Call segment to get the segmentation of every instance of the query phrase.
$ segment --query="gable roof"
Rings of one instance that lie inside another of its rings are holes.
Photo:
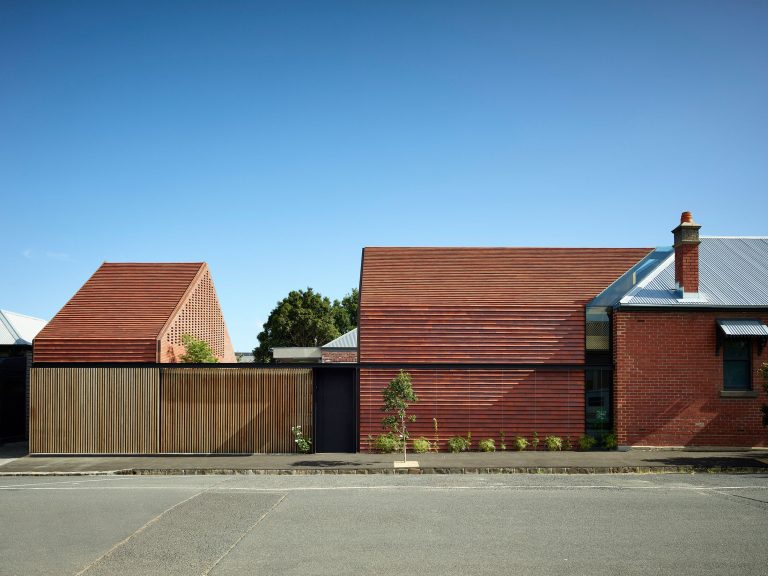
[[[675,284],[674,252],[647,277],[620,300],[620,306],[707,307],[768,307],[768,237],[733,237],[701,236],[699,248],[699,300],[682,300]]]
[[[582,363],[584,358],[584,305],[649,253],[651,248],[365,248],[363,252],[359,330],[360,362],[549,363]]]
[[[42,319],[4,310],[0,310],[0,345],[31,345],[34,338],[41,329],[46,325],[47,321]]]
[[[38,335],[39,339],[58,338],[110,338],[133,338],[138,339],[157,338],[197,276],[204,267],[205,263],[109,263],[105,262],[64,306]]]
[[[354,328],[337,338],[329,342],[321,347],[322,350],[329,349],[357,349],[357,328]]]

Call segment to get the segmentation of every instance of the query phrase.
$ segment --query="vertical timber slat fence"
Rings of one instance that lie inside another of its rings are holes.
[[[33,368],[31,375],[31,397],[29,449],[32,453],[149,454],[158,452],[159,369],[153,368]]]
[[[313,421],[313,375],[311,369],[229,368],[170,368],[148,367],[104,368],[34,367],[31,378],[30,453],[71,454],[234,453],[296,452],[290,428],[298,424],[309,434]]]
[[[163,368],[161,412],[161,453],[271,453],[296,451],[291,431],[291,426],[298,425],[310,432],[312,423],[312,371],[307,369],[212,368]]]

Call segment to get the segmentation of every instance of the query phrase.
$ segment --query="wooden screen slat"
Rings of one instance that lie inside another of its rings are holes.
[[[309,435],[312,425],[312,370],[306,369],[237,368],[162,368],[160,451],[166,453],[282,453],[295,452],[296,448],[290,428],[299,424]]]
[[[142,454],[157,453],[159,447],[157,418],[159,403],[159,369],[155,368],[35,368],[31,369],[30,412],[30,453],[125,454]]]

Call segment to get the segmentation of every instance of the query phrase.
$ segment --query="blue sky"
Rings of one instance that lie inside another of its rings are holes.
[[[681,210],[691,210],[707,234],[768,234],[768,2],[233,2],[5,2],[0,3],[0,176],[4,237],[0,307],[50,319],[102,261],[208,261],[235,347],[249,351],[270,310],[289,290],[309,286],[338,299],[358,283],[361,247],[368,245],[649,246],[669,244]]]

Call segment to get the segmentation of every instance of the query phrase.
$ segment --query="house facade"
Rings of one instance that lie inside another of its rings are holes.
[[[234,352],[207,264],[203,263],[104,263],[37,336],[34,341],[34,362],[111,362],[176,363],[184,352],[182,337],[186,334],[207,342],[221,362],[235,362]]]
[[[685,213],[675,230],[673,248],[588,249],[472,248],[366,248],[363,252],[360,292],[359,341],[359,450],[370,450],[372,438],[381,433],[381,390],[400,368],[410,372],[419,402],[411,406],[417,418],[411,432],[444,445],[450,435],[497,439],[554,435],[575,440],[584,433],[598,437],[614,430],[621,446],[767,446],[768,436],[762,424],[761,406],[767,402],[756,368],[768,360],[768,238],[701,238],[690,214]]]

